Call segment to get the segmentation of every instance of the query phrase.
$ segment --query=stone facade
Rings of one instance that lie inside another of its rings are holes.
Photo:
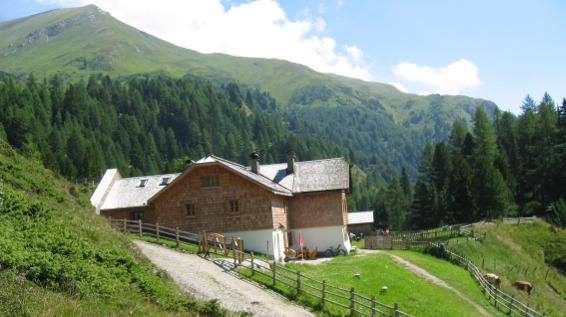
[[[347,214],[348,212],[346,199],[346,195],[344,191],[330,191],[328,192],[320,192],[314,193],[296,194],[289,199],[290,212],[289,213],[289,225],[291,229],[342,225],[347,225]]]
[[[212,232],[226,232],[243,231],[278,228],[280,224],[287,226],[287,197],[278,196],[258,185],[218,165],[194,167],[187,175],[181,177],[153,200],[152,205],[158,223],[171,227],[178,227],[184,230],[195,232],[206,230]],[[218,186],[202,187],[201,177],[218,177]],[[230,209],[230,201],[237,201],[238,211],[233,213]],[[187,208],[189,204],[193,204],[194,216],[187,216]]]

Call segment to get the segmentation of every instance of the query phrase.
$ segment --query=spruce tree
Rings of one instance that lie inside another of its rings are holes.
[[[495,218],[503,214],[505,210],[507,201],[507,189],[500,172],[495,168],[494,163],[498,153],[494,129],[488,118],[487,113],[481,108],[476,109],[474,128],[474,136],[475,144],[473,154],[474,184],[474,200],[480,216],[489,219]]]

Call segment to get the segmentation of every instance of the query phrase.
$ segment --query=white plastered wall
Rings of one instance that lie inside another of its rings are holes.
[[[263,230],[229,232],[225,232],[224,235],[228,237],[238,237],[244,240],[244,249],[257,252],[271,256],[278,262],[282,261],[284,258],[284,239],[283,230],[265,229]]]
[[[105,173],[92,196],[91,195],[90,201],[92,205],[95,209],[97,214],[100,214],[100,207],[102,206],[107,195],[114,181],[123,178],[117,169],[107,169]]]
[[[339,245],[349,252],[351,248],[351,245],[345,226],[327,226],[323,227],[315,227],[309,228],[291,229],[295,246],[300,232],[304,238],[304,247],[311,248],[316,248],[322,252],[331,247],[335,248]]]

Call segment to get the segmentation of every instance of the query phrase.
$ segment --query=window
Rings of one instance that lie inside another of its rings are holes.
[[[229,200],[229,204],[228,205],[229,209],[228,209],[230,213],[238,213],[239,211],[239,204],[237,200]]]
[[[148,180],[146,179],[141,179],[139,183],[138,187],[145,187],[146,184]]]
[[[161,186],[163,186],[168,185],[170,178],[171,177],[163,177],[161,182],[160,185]]]
[[[202,176],[201,179],[201,187],[212,187],[219,186],[219,179],[218,175],[214,175],[210,176]]]
[[[187,204],[186,205],[186,217],[190,218],[194,218],[195,216],[195,205],[191,203]]]
[[[133,213],[133,219],[136,220],[143,220],[143,212],[141,211],[136,211],[134,212]]]

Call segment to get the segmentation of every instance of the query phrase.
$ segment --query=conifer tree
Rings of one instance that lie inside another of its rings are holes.
[[[495,168],[494,163],[498,153],[494,129],[487,116],[487,113],[481,108],[477,108],[475,117],[474,128],[474,138],[475,142],[473,154],[474,182],[474,199],[479,215],[488,219],[496,218],[504,213],[506,206],[507,190],[500,172]]]

